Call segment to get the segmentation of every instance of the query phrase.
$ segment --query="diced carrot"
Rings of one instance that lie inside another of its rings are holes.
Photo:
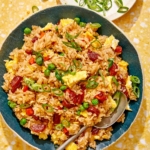
[[[34,57],[31,57],[29,60],[29,62],[31,65],[35,63],[35,61]]]
[[[40,32],[40,38],[42,38],[45,34],[45,32]]]
[[[23,88],[23,92],[26,92],[28,90],[28,86],[26,84]]]
[[[43,61],[47,61],[51,59],[50,58],[49,56],[45,56],[43,59],[45,60]]]
[[[28,116],[32,116],[34,114],[34,110],[32,108],[28,108],[26,109],[26,113]]]

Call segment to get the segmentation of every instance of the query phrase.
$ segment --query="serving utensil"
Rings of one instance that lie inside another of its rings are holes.
[[[121,92],[120,99],[118,105],[118,106],[114,111],[109,117],[106,117],[102,118],[102,121],[96,124],[95,127],[97,128],[104,129],[109,127],[115,123],[121,116],[124,112],[128,102],[127,101],[127,97],[122,93]],[[71,137],[60,146],[56,149],[59,150],[64,150],[67,145],[71,142],[73,141],[82,133],[89,127],[87,126],[85,126],[81,128],[79,132],[75,135]]]

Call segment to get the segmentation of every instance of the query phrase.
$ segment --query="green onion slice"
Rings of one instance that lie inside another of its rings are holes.
[[[79,6],[83,6],[81,7],[85,6],[85,0],[80,0],[79,2]]]
[[[119,84],[116,78],[115,77],[114,75],[112,78],[112,80],[115,84],[117,87]]]
[[[128,11],[130,9],[128,7],[124,6],[123,6],[119,8],[117,12],[120,13],[124,13]]]
[[[133,92],[138,99],[140,95],[140,91],[139,87],[138,87],[134,85],[133,88]]]
[[[55,127],[56,130],[62,130],[63,129],[63,125],[61,124],[57,124]]]
[[[39,9],[37,6],[36,6],[32,6],[32,12],[34,13],[40,10]]]
[[[51,89],[50,85],[46,84],[43,84],[42,87],[44,92],[50,92],[51,90]]]
[[[60,96],[63,95],[63,91],[57,88],[53,88],[55,89],[52,89],[52,91],[56,96]]]
[[[86,88],[93,89],[97,87],[98,85],[98,83],[96,81],[97,76],[91,76],[88,80],[86,86]]]
[[[53,107],[48,104],[42,104],[43,109],[47,112],[50,113],[54,111]]]
[[[33,90],[39,92],[44,92],[43,86],[41,84],[35,83],[32,85]]]
[[[108,70],[111,68],[114,62],[113,58],[109,58],[111,59],[108,59],[109,64],[108,65]]]
[[[70,126],[70,122],[69,121],[64,119],[65,120],[61,120],[63,121],[61,122],[64,127],[69,127]]]
[[[105,78],[100,69],[99,68],[98,72],[100,75],[105,86]]]
[[[136,76],[131,76],[131,79],[132,83],[139,84],[140,83],[140,79]]]
[[[81,69],[82,68],[82,64],[80,60],[78,60],[74,59],[73,62],[74,66],[77,68]]]
[[[27,108],[31,107],[31,105],[29,104],[24,103],[26,104],[20,104],[20,108],[24,109]]]

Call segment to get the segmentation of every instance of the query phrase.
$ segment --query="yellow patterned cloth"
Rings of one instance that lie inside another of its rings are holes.
[[[150,0],[137,0],[134,6],[130,10],[130,11],[120,18],[113,22],[122,29],[126,34],[131,41],[135,46],[141,58],[141,62],[143,67],[143,71],[145,79],[144,96],[143,102],[141,108],[137,117],[132,125],[128,131],[118,140],[113,144],[104,150],[150,150],[150,71],[149,67],[150,63]],[[57,5],[56,0],[0,0],[0,48],[3,42],[14,27],[27,17],[32,14],[32,6],[35,5],[42,9],[56,5]],[[34,150],[36,149],[24,142],[14,133],[10,130],[4,122],[0,116],[0,150]]]

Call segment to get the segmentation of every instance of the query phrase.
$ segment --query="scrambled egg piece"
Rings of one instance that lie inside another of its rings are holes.
[[[71,142],[66,148],[65,150],[77,150],[78,148],[78,146],[73,142]]]
[[[94,39],[94,36],[88,31],[84,33],[84,37],[85,36],[90,40]]]
[[[88,117],[88,113],[87,110],[85,110],[81,112],[80,115],[85,116],[83,117]]]
[[[117,46],[119,42],[119,40],[115,39],[115,38],[112,34],[111,36],[107,38],[104,44],[104,46],[110,46],[114,49],[116,49]]]
[[[67,18],[69,19],[62,19],[61,18],[60,23],[63,27],[69,24],[75,22],[73,21],[75,20],[71,19]]]
[[[39,139],[41,139],[45,140],[49,137],[44,133],[40,133],[39,135]]]
[[[94,40],[96,41],[93,41],[91,45],[95,48],[100,48],[102,46],[100,42],[98,40]]]
[[[112,90],[112,76],[108,76],[107,75],[106,80],[108,83],[108,87],[111,92]]]
[[[56,135],[55,131],[51,136],[51,138],[54,143],[55,144],[59,143],[60,139],[66,139],[66,135],[62,132],[57,133]]]
[[[96,135],[94,137],[95,140],[99,140],[100,138],[100,136]]]
[[[123,60],[119,62],[118,65],[123,68],[123,69],[127,71],[127,67],[129,64],[125,61]]]
[[[111,104],[113,111],[117,106],[117,104],[115,100],[113,100],[113,99],[110,95],[108,98]]]
[[[14,57],[14,60],[9,60],[11,61],[6,60],[5,66],[8,72],[10,73],[14,73],[13,68],[12,70],[13,65],[17,64],[18,60],[17,57]]]
[[[127,80],[126,81],[126,85],[125,86],[128,92],[129,92],[129,94],[132,89],[132,87],[131,76],[128,76]]]
[[[48,23],[48,24],[40,30],[44,31],[52,29],[53,24],[52,23]]]
[[[63,80],[66,85],[71,88],[72,86],[82,80],[85,80],[87,77],[87,72],[85,71],[80,71],[78,72],[74,75],[69,74],[62,77]]]
[[[48,50],[43,53],[43,57],[47,57],[48,56],[52,57],[54,54],[55,53],[51,50]]]

